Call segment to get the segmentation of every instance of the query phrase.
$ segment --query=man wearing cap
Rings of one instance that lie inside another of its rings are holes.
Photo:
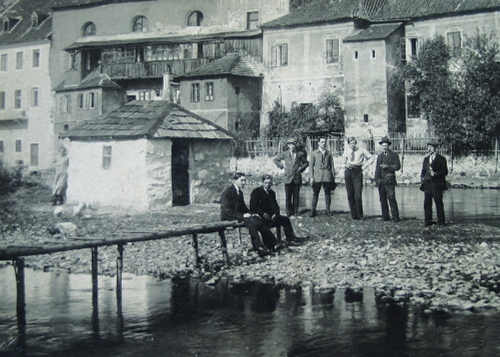
[[[445,225],[445,218],[443,198],[443,191],[447,190],[447,186],[446,177],[448,173],[447,162],[445,157],[437,153],[438,142],[431,141],[427,143],[429,155],[424,158],[421,176],[422,183],[420,188],[424,193],[424,211],[425,225],[429,226],[433,224],[432,219],[432,201],[434,200],[436,206],[437,218],[437,223],[441,225]]]
[[[285,173],[283,179],[285,185],[286,203],[286,212],[288,217],[298,214],[300,187],[302,183],[302,173],[309,165],[305,153],[296,150],[296,140],[292,138],[287,141],[288,150],[275,157],[273,161],[280,169],[285,169]]]
[[[345,181],[347,194],[350,208],[351,216],[354,219],[363,219],[362,191],[363,187],[363,171],[374,161],[374,156],[365,149],[357,146],[357,140],[353,137],[348,137],[348,145],[344,151],[345,173]]]
[[[259,215],[250,211],[245,203],[242,190],[246,183],[246,177],[244,173],[238,172],[233,176],[233,183],[226,188],[223,192],[220,199],[221,209],[221,220],[226,221],[236,220],[243,223],[249,230],[253,248],[261,258],[267,255],[273,255],[273,250],[275,251],[284,248],[284,245],[278,241],[268,226]],[[259,232],[262,236],[262,240],[259,234]]]
[[[379,190],[379,195],[381,204],[382,216],[384,221],[390,221],[389,208],[389,204],[391,211],[393,221],[399,221],[399,212],[395,194],[396,179],[395,174],[396,171],[400,170],[401,166],[399,155],[388,148],[392,144],[388,137],[384,136],[379,143],[382,148],[382,152],[378,155],[376,164],[375,175],[375,183]]]
[[[335,170],[333,156],[326,148],[326,138],[321,137],[318,142],[318,149],[312,153],[310,166],[311,182],[313,193],[312,198],[311,217],[315,217],[317,213],[316,209],[319,197],[319,193],[322,186],[324,190],[325,198],[326,215],[330,217],[331,195],[331,191],[335,190],[336,186],[335,179]]]

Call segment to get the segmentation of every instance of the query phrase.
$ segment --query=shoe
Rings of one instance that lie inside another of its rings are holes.
[[[287,247],[286,246],[284,243],[280,242],[276,244],[274,248],[274,251],[279,251]]]
[[[265,247],[259,247],[257,251],[260,258],[270,255],[273,256],[275,255]]]
[[[297,241],[291,240],[293,241],[288,241],[286,242],[287,246],[300,246],[301,244],[302,243]]]
[[[306,241],[310,239],[310,237],[308,236],[304,237],[295,237],[289,240],[290,241],[296,242],[297,243],[301,243]]]
[[[392,219],[388,218],[383,218],[383,221],[389,221]]]
[[[437,222],[437,225],[442,226],[446,226],[446,223],[444,222]]]
[[[425,222],[425,226],[432,226],[434,223],[435,222]]]
[[[310,215],[311,219],[312,218],[316,217],[317,214],[316,211],[312,211]]]

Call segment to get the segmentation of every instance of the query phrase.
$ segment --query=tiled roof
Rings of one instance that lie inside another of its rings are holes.
[[[98,6],[113,3],[124,3],[129,2],[148,1],[152,0],[54,0],[53,6],[54,10],[69,8],[74,7],[94,6]]]
[[[264,29],[280,28],[336,22],[345,20],[364,19],[372,21],[391,21],[405,19],[414,19],[435,16],[451,15],[479,11],[487,11],[495,9],[500,9],[500,0],[317,0],[317,1],[303,5],[287,15],[266,23],[260,27]]]
[[[144,137],[151,138],[179,138],[202,139],[234,139],[228,131],[205,119],[175,104],[165,101],[133,101],[107,114],[99,116],[94,119],[65,132],[63,136],[74,140],[103,139],[131,139]]]
[[[212,62],[185,74],[176,77],[176,79],[181,79],[207,77],[229,75],[249,77],[259,77],[263,75],[263,69],[260,64],[252,61],[246,57],[242,57],[236,54],[229,54]]]
[[[369,26],[369,27],[354,35],[344,38],[342,42],[354,42],[365,41],[378,40],[385,39],[402,25],[402,23],[388,23],[386,24],[373,24]]]
[[[58,86],[53,90],[57,92],[64,91],[69,91],[86,89],[91,88],[121,88],[118,84],[111,79],[107,74],[100,73],[100,66],[92,72],[81,82],[77,85],[72,85],[70,86],[66,85],[64,81]]]
[[[4,12],[0,18],[9,20],[12,27],[10,31],[0,31],[0,45],[16,43],[22,43],[43,40],[48,38],[52,31],[52,19],[50,6],[53,0],[19,0]],[[38,15],[39,25],[35,27],[32,26],[32,16],[35,12]],[[3,22],[1,30],[3,30]]]

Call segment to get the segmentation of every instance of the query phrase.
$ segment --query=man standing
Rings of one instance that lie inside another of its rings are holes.
[[[432,201],[434,200],[436,206],[437,218],[437,223],[441,225],[445,225],[445,218],[443,198],[443,191],[447,189],[446,177],[448,173],[447,163],[446,158],[437,153],[438,142],[432,141],[427,143],[429,155],[424,158],[422,171],[421,174],[422,183],[420,188],[424,193],[424,209],[425,225],[429,226],[433,224],[432,219]]]
[[[348,146],[344,152],[345,172],[345,182],[351,215],[353,219],[363,219],[362,191],[363,187],[363,172],[367,166],[371,164],[375,157],[369,153],[366,149],[357,146],[357,140],[353,137],[348,137]]]
[[[295,139],[289,139],[287,142],[288,149],[273,159],[274,163],[281,169],[285,169],[285,173],[283,180],[285,185],[286,203],[286,212],[288,217],[298,214],[300,187],[302,183],[302,172],[309,166],[305,153],[296,150],[296,143]]]
[[[395,194],[396,179],[395,174],[396,171],[400,170],[401,166],[399,155],[388,148],[392,144],[388,137],[383,137],[379,143],[382,147],[382,151],[377,158],[375,174],[375,183],[379,190],[379,194],[382,212],[382,217],[384,221],[390,220],[389,209],[389,204],[391,211],[393,221],[399,221],[399,212]]]
[[[278,250],[284,247],[276,238],[270,230],[268,225],[256,214],[251,212],[245,204],[242,190],[246,183],[246,178],[244,173],[238,172],[233,176],[234,182],[224,190],[220,198],[221,210],[221,220],[236,220],[243,223],[249,230],[251,238],[253,249],[258,252],[260,257],[273,254],[271,250]],[[259,231],[262,236],[262,241],[259,235]]]
[[[283,227],[284,232],[287,240],[287,245],[297,245],[302,239],[297,238],[294,232],[289,217],[280,215],[280,208],[276,198],[276,193],[271,189],[273,182],[272,176],[267,174],[262,176],[262,184],[251,192],[250,210],[258,214],[269,227]]]
[[[335,177],[335,169],[332,154],[326,148],[326,138],[323,137],[319,139],[318,145],[318,149],[312,153],[311,158],[310,171],[311,169],[311,183],[313,191],[311,213],[311,217],[316,217],[316,209],[319,197],[319,193],[322,186],[324,190],[325,198],[326,215],[330,216],[331,196],[331,191],[336,188]]]

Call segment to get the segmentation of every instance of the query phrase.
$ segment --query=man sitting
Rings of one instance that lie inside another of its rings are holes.
[[[251,212],[245,204],[242,190],[246,183],[246,178],[244,173],[238,172],[233,176],[234,182],[224,190],[220,199],[221,209],[221,220],[236,220],[243,223],[249,230],[251,238],[253,249],[258,252],[259,256],[263,257],[267,255],[273,255],[273,252],[284,248],[283,244],[279,242],[271,231],[270,228],[259,215]],[[262,236],[262,240],[259,234],[259,232]]]
[[[272,227],[283,227],[288,245],[297,245],[304,240],[295,236],[289,217],[280,215],[280,208],[276,199],[276,193],[271,188],[273,180],[271,175],[266,174],[262,176],[262,185],[254,189],[251,194],[250,209],[251,211],[256,213],[260,216],[267,226]]]

